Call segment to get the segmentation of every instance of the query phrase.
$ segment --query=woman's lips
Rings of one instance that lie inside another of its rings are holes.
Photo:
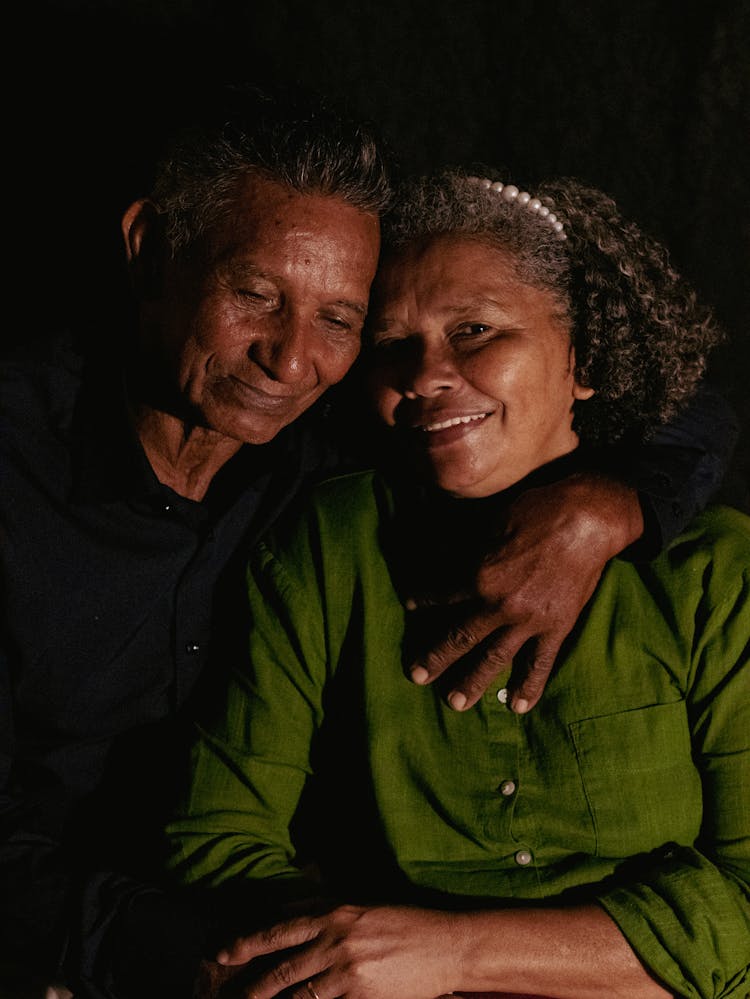
[[[449,417],[438,421],[422,424],[417,428],[425,432],[432,433],[448,429],[455,426],[463,425],[483,420],[490,414],[486,413],[479,413],[477,414]]]
[[[430,448],[449,444],[473,433],[483,425],[487,418],[491,416],[491,412],[434,418],[411,426],[411,430],[418,433],[417,437],[413,438],[420,446]]]

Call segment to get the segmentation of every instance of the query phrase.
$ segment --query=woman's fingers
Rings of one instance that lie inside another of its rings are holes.
[[[243,964],[254,958],[299,946],[308,942],[316,937],[320,930],[320,917],[303,916],[280,923],[246,936],[240,937],[216,954],[216,961],[223,965]]]

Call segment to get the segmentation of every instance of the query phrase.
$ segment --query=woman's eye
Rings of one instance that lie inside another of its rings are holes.
[[[396,337],[382,338],[373,340],[370,345],[370,349],[382,354],[391,353],[395,352],[400,346],[402,347],[407,342],[404,338]]]
[[[469,323],[462,326],[455,332],[461,338],[477,337],[481,337],[485,336],[494,330],[490,325],[481,323]]]

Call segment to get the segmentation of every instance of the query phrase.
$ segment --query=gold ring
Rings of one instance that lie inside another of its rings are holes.
[[[306,988],[311,998],[312,999],[320,999],[320,997],[316,991],[313,985],[311,980],[306,981]]]

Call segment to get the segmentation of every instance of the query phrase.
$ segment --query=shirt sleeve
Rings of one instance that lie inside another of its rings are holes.
[[[65,803],[59,791],[53,786],[25,796],[19,786],[15,761],[15,725],[12,694],[13,679],[12,656],[7,640],[3,634],[0,649],[0,974],[20,981],[40,969],[51,972],[57,969],[65,947],[65,918],[66,902],[71,879],[63,864],[56,829],[62,819]]]
[[[635,447],[614,444],[606,453],[607,469],[630,482],[638,491],[644,516],[645,528],[643,539],[632,549],[632,555],[640,560],[654,558],[715,495],[726,475],[739,434],[739,420],[728,400],[711,384],[705,383],[671,422],[659,428],[651,439]]]
[[[186,901],[112,871],[77,869],[67,856],[62,837],[73,802],[55,782],[35,780],[33,793],[24,779],[24,763],[16,759],[12,702],[12,655],[5,641],[0,649],[0,994],[25,993],[34,985],[42,996],[44,985],[54,982],[68,986],[81,999],[183,999],[189,993],[203,951],[204,927],[198,913]]]
[[[188,790],[167,829],[169,871],[179,883],[204,890],[204,894],[231,899],[232,917],[227,912],[220,921],[230,926],[234,918],[252,924],[254,911],[313,895],[317,890],[300,867],[293,838],[294,818],[312,768],[311,752],[322,717],[322,692],[328,672],[328,658],[324,636],[322,600],[314,578],[316,556],[304,542],[291,562],[286,551],[283,565],[264,542],[251,559],[249,571],[249,658],[233,671],[220,706],[205,712],[193,747]]]
[[[636,857],[624,864],[616,879],[602,888],[598,900],[620,928],[641,960],[676,994],[691,999],[745,999],[750,989],[750,712],[750,669],[748,641],[749,566],[737,592],[736,580],[730,581],[733,592],[711,609],[704,604],[696,609],[697,629],[693,647],[693,675],[687,699],[695,761],[702,777],[704,817],[700,837],[692,848],[669,844],[649,855]]]

